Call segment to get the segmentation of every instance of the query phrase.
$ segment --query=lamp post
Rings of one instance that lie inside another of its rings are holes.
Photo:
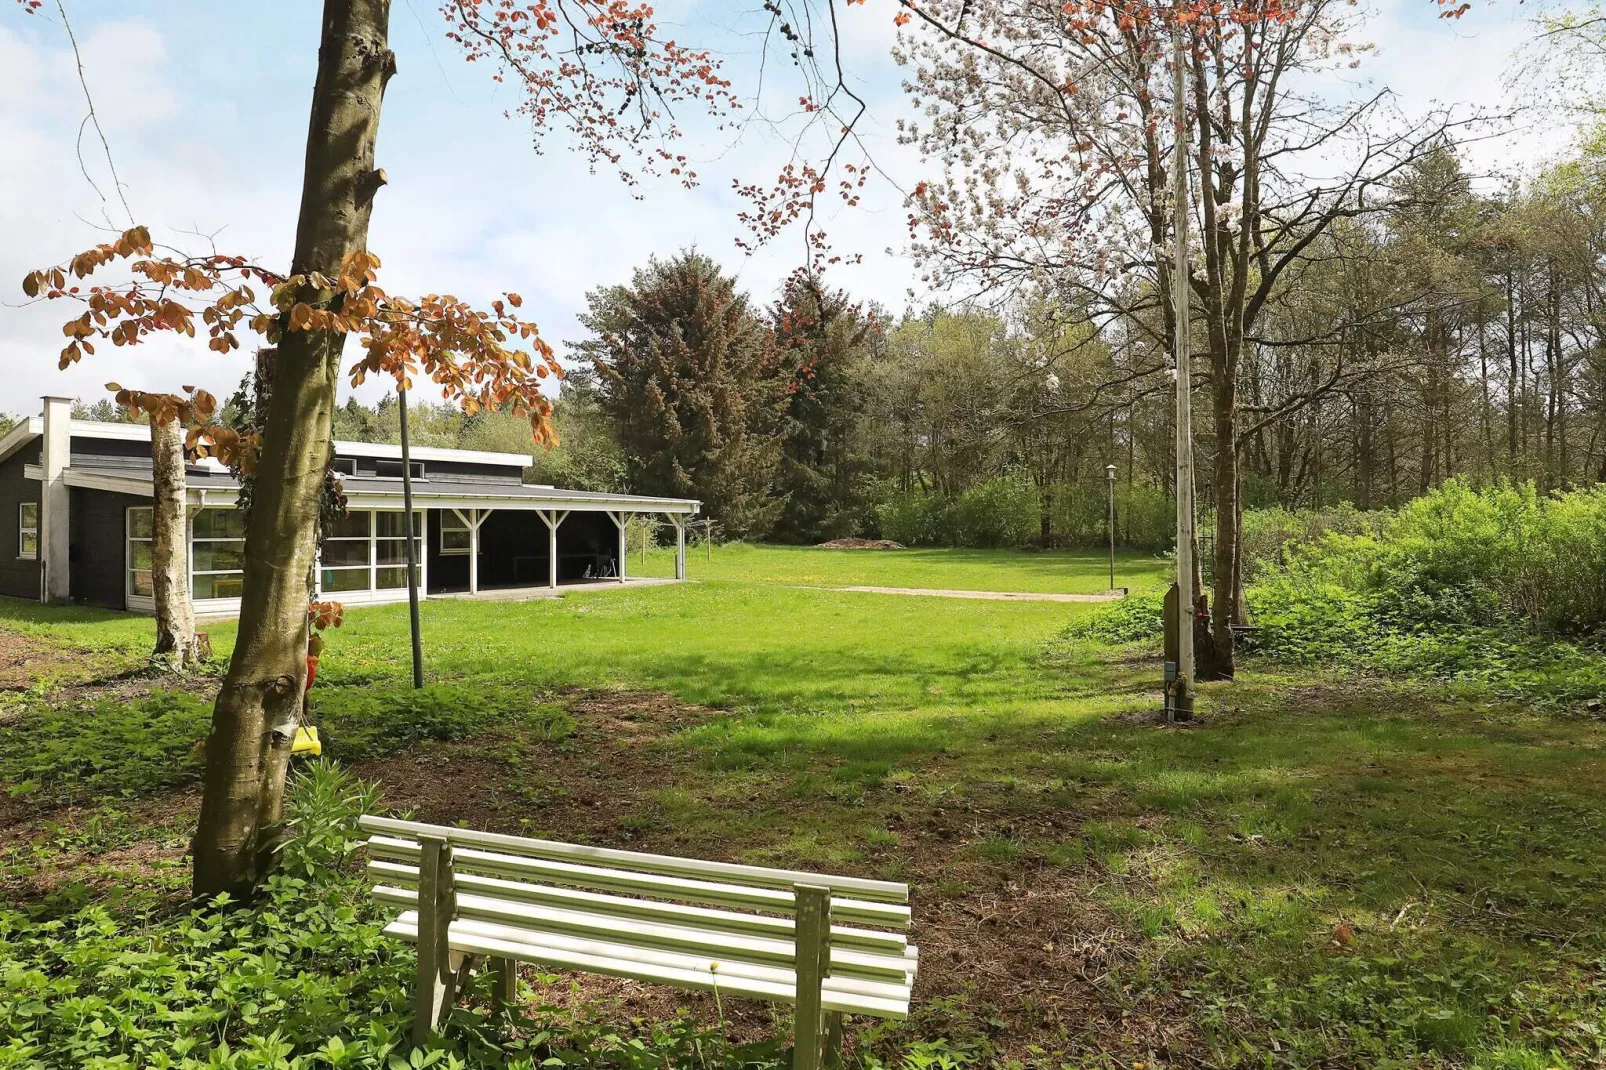
[[[1112,463],[1106,466],[1108,493],[1108,522],[1109,562],[1109,587],[1111,591],[1115,591],[1115,556],[1116,534],[1115,491],[1117,467]]]

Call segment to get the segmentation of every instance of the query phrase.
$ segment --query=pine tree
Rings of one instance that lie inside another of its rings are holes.
[[[630,285],[601,288],[588,294],[588,310],[580,321],[597,336],[574,347],[592,361],[599,378],[598,404],[617,429],[631,489],[637,493],[698,498],[707,514],[729,538],[761,538],[771,530],[786,501],[771,490],[784,436],[783,418],[788,380],[779,370],[772,338],[747,299],[707,256],[688,250],[665,262],[655,258],[635,272]]]
[[[775,487],[787,500],[776,527],[777,536],[787,541],[814,543],[859,533],[870,523],[869,484],[873,468],[862,427],[865,417],[865,393],[862,387],[873,323],[842,291],[824,292],[817,278],[799,272],[788,281],[780,299],[770,311],[782,364],[793,374],[786,410],[786,435]]]

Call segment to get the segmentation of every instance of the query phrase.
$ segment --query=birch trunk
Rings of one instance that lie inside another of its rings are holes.
[[[237,644],[214,708],[200,821],[194,845],[194,889],[197,895],[249,894],[273,867],[282,832],[283,790],[305,677],[308,634],[307,614],[315,557],[320,499],[332,449],[332,423],[344,336],[338,333],[286,331],[273,359],[273,379],[246,536],[242,602]],[[325,0],[292,273],[320,272],[335,278],[349,254],[365,248],[373,195],[384,179],[373,163],[383,92],[396,64],[387,42],[390,0]],[[309,290],[300,299],[327,306],[328,296]]]
[[[183,444],[183,429],[177,419],[161,424],[152,423],[153,502],[152,583],[157,633],[152,661],[178,669],[201,661],[189,584],[186,497],[187,486]]]

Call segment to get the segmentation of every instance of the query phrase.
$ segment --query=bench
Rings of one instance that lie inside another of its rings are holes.
[[[493,976],[493,998],[502,1008],[513,1002],[517,961],[796,1006],[794,1070],[814,1070],[839,1058],[843,1014],[897,1019],[907,1015],[918,952],[897,929],[909,928],[908,887],[904,884],[592,847],[363,815],[375,901],[401,911],[384,931],[419,947],[413,1041],[421,1045],[437,1030],[469,975],[483,966]]]

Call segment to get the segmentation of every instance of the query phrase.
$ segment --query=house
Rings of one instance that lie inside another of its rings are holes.
[[[0,595],[151,612],[152,469],[148,426],[72,420],[69,398],[46,397],[42,416],[26,419],[0,439]],[[676,579],[685,579],[685,523],[701,507],[698,501],[568,490],[522,483],[530,455],[418,447],[410,449],[421,595],[624,580],[629,569],[624,523],[631,514],[666,515],[677,532]],[[348,516],[326,537],[314,579],[318,594],[352,605],[407,600],[401,451],[400,446],[336,441],[334,468],[340,474],[349,506]],[[220,463],[205,459],[187,466],[188,538],[191,590],[197,613],[237,613],[243,577],[244,515],[234,508],[240,485]]]

